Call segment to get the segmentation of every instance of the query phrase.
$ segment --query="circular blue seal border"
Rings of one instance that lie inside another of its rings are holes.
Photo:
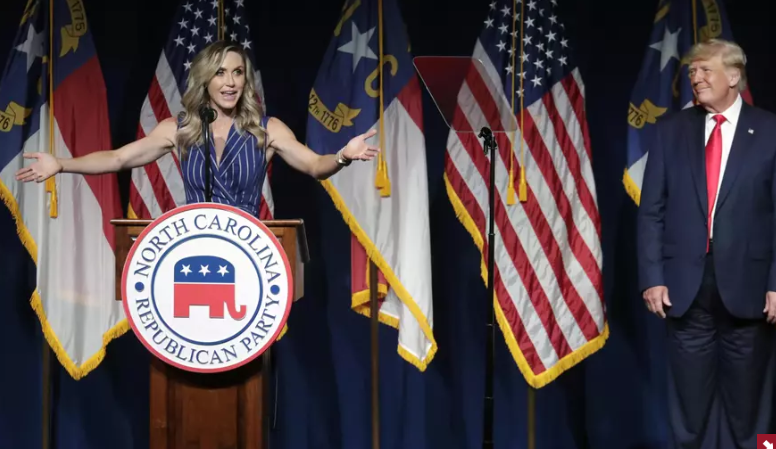
[[[215,203],[197,203],[177,207],[163,214],[146,226],[134,242],[127,254],[122,272],[121,289],[122,300],[126,318],[137,338],[146,348],[151,353],[164,362],[177,368],[187,371],[201,373],[216,373],[230,371],[247,364],[263,354],[276,340],[285,327],[293,300],[294,282],[292,269],[286,253],[278,239],[262,221],[255,217],[236,207]],[[251,222],[264,232],[265,236],[275,247],[284,265],[287,279],[287,291],[286,306],[282,315],[278,317],[279,324],[274,334],[267,337],[263,346],[256,349],[253,353],[238,363],[211,369],[202,369],[181,364],[163,355],[147,341],[132,318],[128,292],[136,287],[127,285],[130,265],[129,263],[148,234],[165,221],[184,212],[200,209],[205,210],[217,210],[226,211],[238,215]]]

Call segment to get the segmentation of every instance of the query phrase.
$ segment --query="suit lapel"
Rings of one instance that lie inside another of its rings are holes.
[[[696,106],[695,114],[691,116],[691,121],[688,134],[686,135],[688,155],[690,162],[691,170],[699,201],[700,206],[703,211],[704,215],[708,215],[705,156],[705,120],[706,112],[701,108]]]
[[[751,114],[748,106],[745,102],[742,106],[738,122],[736,127],[730,152],[724,174],[722,174],[722,183],[718,193],[717,210],[722,206],[738,176],[742,167],[752,146],[751,141],[753,135],[748,133],[748,130],[752,128],[751,123]]]

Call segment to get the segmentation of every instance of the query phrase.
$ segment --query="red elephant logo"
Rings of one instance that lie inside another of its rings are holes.
[[[173,305],[175,318],[188,318],[191,306],[206,306],[209,310],[209,317],[223,319],[225,306],[232,320],[242,320],[245,316],[247,311],[246,305],[236,306],[234,266],[228,261],[218,256],[192,256],[179,260],[174,266],[174,296]]]

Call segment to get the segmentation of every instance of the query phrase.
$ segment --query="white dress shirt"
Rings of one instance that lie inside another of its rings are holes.
[[[721,113],[727,120],[721,124],[722,144],[722,152],[719,179],[717,189],[717,193],[711,219],[712,225],[716,211],[716,203],[719,197],[719,189],[721,185],[729,156],[736,127],[742,106],[742,97],[739,95],[734,103],[726,110]],[[707,113],[705,123],[705,138],[704,149],[717,122],[712,118],[717,113]],[[713,237],[713,225],[711,228],[711,237]]]

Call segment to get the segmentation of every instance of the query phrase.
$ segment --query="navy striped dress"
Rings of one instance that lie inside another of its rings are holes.
[[[257,147],[257,137],[248,132],[238,132],[234,123],[230,128],[220,164],[217,163],[214,140],[211,134],[211,179],[212,201],[213,202],[237,207],[258,218],[262,187],[266,173],[266,139],[263,147]],[[187,204],[205,202],[205,154],[201,144],[190,147],[186,158],[179,157]],[[266,129],[268,117],[263,117],[261,123],[263,128]]]

